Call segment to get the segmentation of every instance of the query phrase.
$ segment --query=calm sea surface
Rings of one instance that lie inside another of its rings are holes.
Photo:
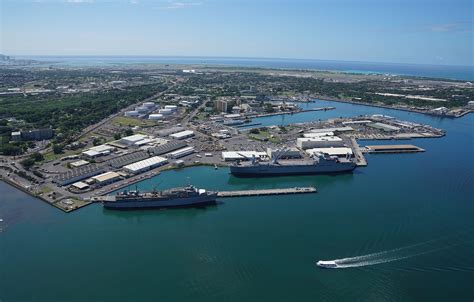
[[[416,154],[368,155],[369,167],[357,169],[353,175],[241,179],[230,176],[228,170],[200,167],[168,172],[139,184],[140,189],[149,189],[160,181],[162,188],[185,185],[189,180],[195,185],[216,190],[227,190],[315,185],[320,192],[310,195],[228,199],[216,206],[200,209],[124,212],[105,211],[97,203],[68,215],[1,182],[0,226],[0,301],[314,301],[472,301],[474,295],[474,114],[458,119],[445,119],[406,112],[324,101],[318,101],[307,106],[335,106],[336,110],[266,118],[260,120],[266,125],[322,119],[332,117],[379,113],[447,129],[447,135],[439,139],[421,139],[408,141],[428,151]],[[344,259],[339,261],[346,268],[329,270],[317,268],[314,261]]]
[[[270,68],[306,69],[323,70],[330,70],[346,72],[350,73],[403,75],[461,80],[474,80],[474,66],[466,66],[432,65],[365,62],[322,60],[287,59],[239,58],[213,57],[183,57],[161,56],[141,56],[137,57],[129,56],[38,56],[18,57],[48,62],[55,62],[48,65],[65,66],[85,67],[96,66],[116,66],[134,64],[192,64],[215,65],[247,67]]]

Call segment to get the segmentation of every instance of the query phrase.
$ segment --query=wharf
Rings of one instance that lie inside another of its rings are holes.
[[[363,154],[360,147],[355,138],[350,138],[350,140],[356,161],[356,165],[359,167],[363,167],[367,166],[367,162],[364,155]]]
[[[265,189],[252,190],[230,191],[222,191],[218,192],[218,197],[236,197],[259,196],[278,195],[297,194],[301,194],[316,193],[317,191],[315,187],[295,187],[291,188],[287,188]]]
[[[255,126],[262,125],[262,123],[248,123],[250,124],[236,125],[235,128],[242,128],[246,127]]]
[[[250,116],[253,118],[266,117],[270,116],[287,115],[291,115],[299,113],[317,111],[324,111],[337,109],[334,107],[322,107],[320,108],[316,108],[304,109],[293,111],[277,112],[271,113],[259,114],[254,116]]]
[[[366,146],[365,148],[365,152],[372,153],[409,153],[420,152],[424,152],[425,150],[419,147],[412,145],[377,145],[375,146]]]

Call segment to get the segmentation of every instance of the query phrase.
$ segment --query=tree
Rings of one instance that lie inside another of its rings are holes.
[[[126,136],[130,136],[134,134],[132,133],[134,133],[132,129],[129,128],[125,130],[125,134]]]
[[[30,157],[35,161],[40,161],[44,160],[44,156],[40,153],[38,152],[33,153]]]
[[[54,144],[53,146],[53,150],[54,154],[59,154],[63,152],[63,146],[58,144]]]
[[[119,140],[121,137],[121,133],[116,133],[115,132],[114,137],[115,140]]]
[[[259,134],[260,132],[258,128],[254,128],[250,130],[249,133],[252,134]]]
[[[102,140],[103,142],[102,138],[94,138],[93,141],[93,145],[96,146],[102,144]]]
[[[22,148],[13,144],[8,143],[0,145],[0,154],[5,155],[9,155],[9,156],[22,154],[23,153]]]
[[[25,159],[20,162],[20,163],[25,169],[29,169],[31,167],[35,164],[35,162],[34,158],[30,158],[32,157]]]

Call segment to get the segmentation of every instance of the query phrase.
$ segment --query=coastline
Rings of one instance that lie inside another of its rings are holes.
[[[433,116],[444,118],[459,118],[474,112],[474,110],[466,110],[459,114],[445,114],[443,115],[434,113],[427,110],[421,110],[413,108],[400,107],[380,104],[376,104],[364,102],[360,102],[346,99],[342,99],[319,95],[313,95],[313,99],[325,100],[330,101],[360,105],[380,108],[387,109],[398,110],[402,111],[418,113]]]

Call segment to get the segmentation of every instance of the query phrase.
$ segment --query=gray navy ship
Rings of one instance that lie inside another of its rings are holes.
[[[161,208],[186,207],[194,207],[215,204],[217,195],[217,192],[211,191],[207,191],[204,189],[199,189],[191,185],[183,188],[177,188],[161,191],[141,192],[137,190],[133,191],[123,191],[118,193],[114,196],[111,196],[103,201],[103,207],[107,209],[125,210],[138,209]]]
[[[230,167],[231,174],[238,177],[249,177],[272,176],[297,175],[328,174],[351,172],[355,169],[356,165],[349,157],[343,158],[339,158],[335,156],[330,156],[326,154],[318,154],[313,158],[305,160],[274,160],[270,162],[263,162],[259,161],[254,158],[249,162],[238,162],[237,164]]]

